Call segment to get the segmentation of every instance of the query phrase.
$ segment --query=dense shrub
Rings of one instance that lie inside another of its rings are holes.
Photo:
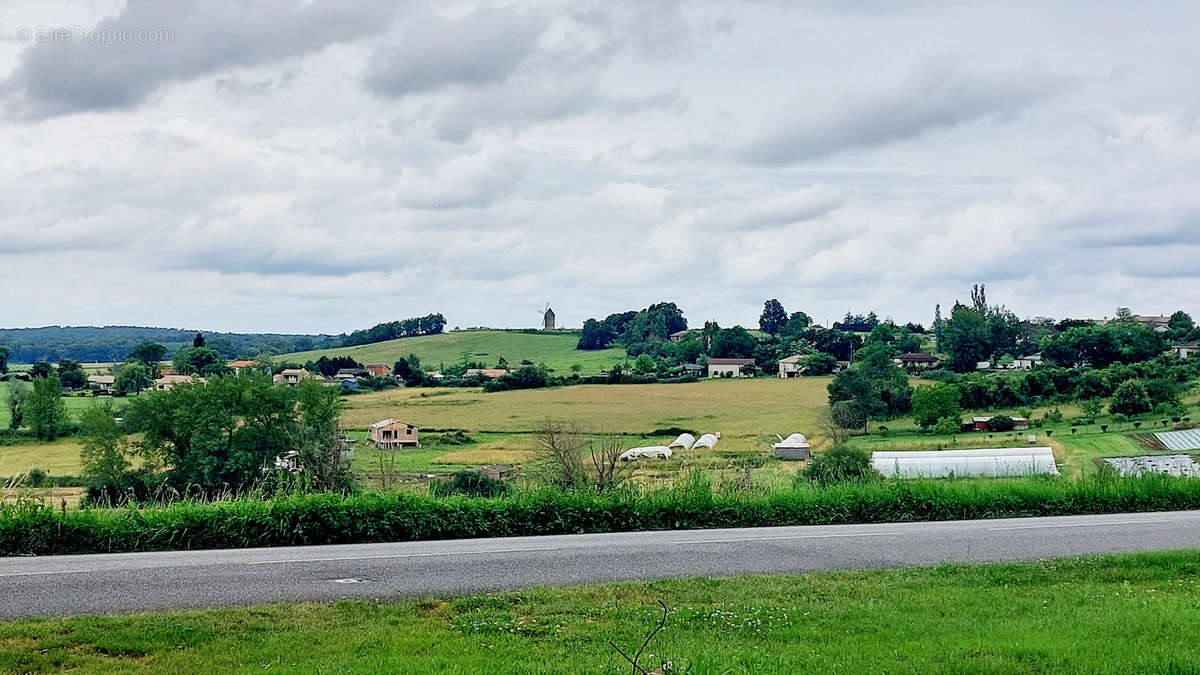
[[[828,485],[846,482],[859,482],[880,477],[872,466],[870,455],[865,451],[839,445],[824,453],[815,456],[805,469],[803,477],[822,485]]]
[[[1005,432],[1012,431],[1015,427],[1015,421],[1010,417],[1002,414],[993,416],[987,423],[988,430],[995,432]]]
[[[430,485],[432,495],[439,496],[462,495],[477,497],[496,497],[506,495],[509,490],[509,486],[501,480],[491,478],[478,471],[465,470],[454,473],[449,481],[434,480]]]
[[[425,497],[396,494],[296,494],[265,501],[249,499],[207,503],[181,503],[162,508],[93,509],[63,513],[51,507],[32,504],[0,505],[0,554],[50,554],[303,545],[646,530],[966,519],[1200,509],[1200,480],[1149,476],[1140,478],[1106,478],[1070,481],[1018,479],[884,481],[820,486],[806,481],[792,490],[763,494],[759,492],[713,492],[707,482],[692,481],[675,489],[639,494],[631,490],[518,493],[508,498]]]

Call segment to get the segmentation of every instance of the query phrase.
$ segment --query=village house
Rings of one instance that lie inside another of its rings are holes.
[[[938,359],[930,354],[920,353],[905,353],[897,356],[892,360],[895,364],[907,369],[922,370],[935,367],[938,363]]]
[[[413,425],[390,418],[369,424],[369,432],[370,440],[375,447],[382,449],[392,449],[407,446],[420,447],[418,437],[419,429]]]
[[[341,368],[335,374],[335,378],[342,380],[352,380],[361,377],[371,377],[371,372],[364,368]]]
[[[712,378],[721,377],[730,377],[739,378],[749,376],[746,370],[755,363],[753,359],[741,358],[710,358],[707,363],[707,369],[708,377]]]
[[[1040,353],[1036,353],[1027,356],[1015,358],[1009,366],[1010,369],[1019,370],[1031,370],[1042,365],[1043,361],[1043,357]]]
[[[204,378],[193,378],[193,376],[169,374],[154,380],[154,390],[159,391],[168,391],[177,384],[187,384],[195,381],[204,382]]]
[[[695,363],[685,363],[682,367],[685,375],[699,377],[703,377],[706,369],[703,365]]]
[[[794,355],[778,360],[778,367],[779,377],[783,379],[794,378],[799,377],[803,371],[803,362],[806,358],[802,355]]]
[[[288,368],[273,376],[274,383],[290,387],[295,387],[303,380],[312,376],[308,371],[301,368]]]
[[[379,377],[386,377],[392,375],[392,367],[383,363],[367,363],[364,367],[372,376]]]
[[[463,376],[465,378],[478,377],[488,379],[494,378],[508,373],[508,371],[504,369],[485,369],[471,368],[464,371]]]
[[[681,342],[687,339],[693,331],[690,329],[686,329],[684,330],[678,331],[671,334],[669,336],[670,341],[675,342]]]
[[[255,361],[251,360],[240,359],[231,361],[227,365],[232,370],[235,375],[240,375],[244,372],[252,372],[257,364]]]
[[[88,386],[97,394],[112,394],[114,390],[115,376],[111,375],[92,375],[87,377]]]
[[[1200,346],[1195,342],[1179,343],[1173,347],[1176,354],[1181,358],[1188,358],[1200,351]]]
[[[1158,333],[1164,333],[1170,330],[1169,324],[1170,320],[1170,316],[1135,315],[1135,320]]]

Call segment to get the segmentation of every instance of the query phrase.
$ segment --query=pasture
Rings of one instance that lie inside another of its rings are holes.
[[[449,365],[467,360],[494,366],[502,356],[513,367],[525,360],[535,363],[542,363],[560,375],[569,375],[573,364],[579,364],[581,374],[596,374],[628,359],[623,349],[613,348],[593,351],[577,350],[578,335],[566,332],[524,333],[493,330],[468,330],[427,336],[411,337],[365,345],[280,355],[276,360],[301,363],[321,357],[350,356],[360,363],[377,362],[391,364],[410,353],[418,356],[425,370],[436,370],[443,364]]]
[[[11,672],[271,672],[620,673],[632,670],[609,643],[632,655],[663,616],[658,601],[668,607],[664,629],[651,638],[640,662],[647,672],[714,673],[786,672],[1031,673],[1066,672],[1092,673],[1193,672],[1200,659],[1200,644],[1194,639],[1200,556],[1195,550],[986,565],[943,565],[925,568],[718,579],[697,578],[392,601],[344,601],[333,604],[286,604],[247,608],[29,620],[0,624],[0,670]]]

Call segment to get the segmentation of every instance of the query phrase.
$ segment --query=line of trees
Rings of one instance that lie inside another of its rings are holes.
[[[367,329],[356,330],[340,338],[341,346],[351,346],[375,343],[406,337],[438,334],[442,333],[446,324],[446,318],[440,313],[435,313],[424,316],[377,324]]]

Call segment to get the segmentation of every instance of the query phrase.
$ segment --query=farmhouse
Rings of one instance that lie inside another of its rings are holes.
[[[803,371],[803,367],[802,363],[805,357],[801,355],[794,355],[778,360],[778,367],[779,377],[785,379],[799,377]]]
[[[1146,315],[1136,315],[1134,318],[1140,323],[1158,333],[1163,333],[1169,330],[1170,317],[1160,315],[1156,316]]]
[[[1036,353],[1023,357],[1015,358],[1009,368],[1016,370],[1031,370],[1042,365],[1043,361],[1043,357],[1040,353]]]
[[[253,370],[256,365],[256,362],[252,360],[246,360],[243,359],[231,361],[226,365],[233,371],[235,375],[240,375],[244,371],[249,372]]]
[[[308,378],[312,375],[308,371],[300,368],[291,368],[283,370],[272,378],[275,383],[290,387],[296,387],[300,381]]]
[[[750,376],[746,372],[748,366],[754,365],[754,359],[738,358],[710,358],[707,363],[707,369],[708,377],[712,378],[719,377],[733,377],[738,378]]]
[[[894,364],[904,367],[919,370],[931,368],[936,366],[938,362],[937,358],[929,354],[919,353],[905,353],[898,356],[893,359]]]
[[[972,426],[977,431],[984,432],[989,431],[989,425],[993,417],[989,416],[983,417],[972,417]],[[1011,417],[1014,424],[1013,430],[1026,430],[1030,428],[1030,424],[1028,419],[1023,417]]]
[[[347,380],[356,379],[360,377],[368,377],[372,374],[366,368],[342,368],[335,373],[335,377],[340,380]]]
[[[413,425],[390,418],[370,424],[368,429],[370,440],[378,449],[392,449],[407,446],[419,447],[418,435],[420,430]]]
[[[465,378],[478,377],[486,379],[489,379],[501,376],[507,374],[508,371],[504,369],[485,369],[471,368],[464,371],[463,376]]]
[[[386,364],[382,363],[367,363],[364,367],[372,376],[381,377],[391,376],[392,372],[392,368]]]
[[[670,341],[675,342],[681,342],[687,339],[693,331],[690,329],[686,329],[672,333],[669,337]]]
[[[97,393],[112,393],[114,390],[115,376],[111,375],[92,375],[87,378],[89,387]]]
[[[1187,358],[1200,352],[1200,346],[1195,342],[1179,343],[1173,347],[1176,354],[1181,358]]]
[[[169,375],[164,375],[154,381],[154,389],[157,391],[167,391],[178,384],[186,384],[194,382],[193,377],[185,375],[178,375],[173,374]],[[199,381],[204,382],[203,378],[199,378]]]

